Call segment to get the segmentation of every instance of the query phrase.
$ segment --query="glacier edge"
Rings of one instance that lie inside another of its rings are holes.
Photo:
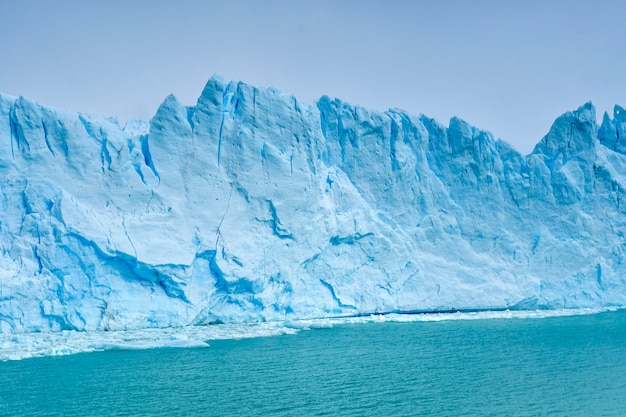
[[[0,333],[72,330],[113,330],[361,315],[389,312],[525,309],[596,308],[626,304],[623,256],[626,218],[623,197],[626,182],[626,111],[619,106],[598,127],[591,102],[559,117],[531,154],[524,157],[503,141],[454,117],[447,127],[423,115],[414,116],[399,110],[376,112],[324,96],[312,106],[298,101],[295,97],[272,88],[262,89],[212,76],[194,106],[184,106],[174,95],[166,98],[150,122],[132,121],[122,128],[111,119],[53,109],[22,97],[0,96]]]

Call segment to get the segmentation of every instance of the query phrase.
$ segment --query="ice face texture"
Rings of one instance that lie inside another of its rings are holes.
[[[259,89],[240,82],[226,82],[218,76],[210,78],[195,107],[185,107],[173,95],[166,98],[150,122],[132,121],[122,128],[113,120],[52,109],[27,99],[0,95],[0,332],[126,329],[337,316],[392,312],[621,306],[626,303],[626,266],[622,262],[626,238],[626,111],[616,105],[614,119],[606,115],[599,128],[591,103],[560,116],[531,154],[525,157],[503,142],[455,117],[446,127],[422,115],[417,117],[395,110],[379,113],[323,96],[313,107],[275,89]]]

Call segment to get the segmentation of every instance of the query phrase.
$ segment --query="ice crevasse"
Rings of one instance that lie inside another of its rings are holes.
[[[195,106],[184,106],[173,95],[166,98],[150,122],[132,121],[121,127],[115,120],[54,109],[25,98],[0,95],[0,333],[70,330],[112,330],[359,315],[375,313],[505,309],[539,309],[623,306],[626,302],[626,265],[622,262],[626,245],[626,111],[616,105],[613,118],[606,114],[599,127],[591,103],[560,116],[530,155],[523,156],[506,143],[454,117],[446,127],[423,115],[414,116],[395,109],[380,113],[324,96],[312,106],[273,88],[262,89],[214,76],[209,80]]]

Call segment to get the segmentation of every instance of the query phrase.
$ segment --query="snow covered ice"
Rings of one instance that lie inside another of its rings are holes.
[[[503,142],[455,117],[446,127],[425,116],[412,116],[396,109],[380,113],[323,96],[313,107],[273,88],[259,89],[240,82],[226,82],[217,76],[210,79],[195,106],[185,107],[173,95],[166,98],[150,122],[132,121],[121,127],[115,120],[53,109],[25,98],[0,95],[0,333],[119,330],[366,315],[373,313],[470,310],[597,308],[626,305],[626,265],[622,263],[626,234],[626,111],[616,105],[613,118],[605,115],[600,127],[590,102],[559,117],[531,154],[525,157]]]

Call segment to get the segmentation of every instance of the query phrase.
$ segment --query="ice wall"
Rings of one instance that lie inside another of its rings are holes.
[[[150,123],[134,121],[121,128],[115,120],[51,109],[22,97],[0,96],[0,332],[121,329],[369,314],[379,312],[596,307],[626,304],[626,266],[621,263],[625,244],[626,111],[620,107],[598,127],[593,106],[589,103],[558,118],[530,155],[524,157],[504,143],[454,117],[447,128],[425,116],[414,116],[395,110],[379,113],[323,96],[313,107],[275,89],[263,89],[212,77],[194,107],[183,106],[173,95],[166,98]]]

